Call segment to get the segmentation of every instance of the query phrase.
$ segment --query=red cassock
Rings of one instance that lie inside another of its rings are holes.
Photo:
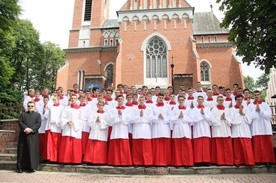
[[[46,133],[46,142],[47,146],[45,147],[46,151],[44,159],[53,162],[57,162],[58,160],[58,149],[59,149],[61,133],[58,133],[52,132],[49,130],[47,130]]]
[[[272,135],[257,135],[252,137],[253,152],[254,156],[255,162],[262,163],[273,163],[275,162],[275,158],[273,142]]]
[[[82,131],[82,153],[84,154],[86,150],[87,144],[88,142],[89,132]]]
[[[132,156],[133,164],[136,165],[144,165],[149,166],[147,165],[152,165],[153,161],[152,147],[152,143],[151,139],[133,139],[132,142]]]
[[[211,162],[210,151],[211,153],[211,139],[208,137],[201,137],[197,138],[194,138],[193,140],[194,158],[194,162],[197,163],[206,163]]]
[[[45,143],[46,134],[44,133],[39,133],[39,149],[40,155],[44,161],[45,160],[47,159],[45,158],[46,156],[46,141]]]
[[[129,141],[128,139],[111,139],[109,144],[108,157],[108,163],[109,165],[120,166],[125,166],[132,165],[132,161],[131,154],[130,150]]]
[[[237,165],[254,165],[254,158],[253,154],[251,138],[233,138],[233,142],[234,160],[234,164]]]
[[[254,157],[256,163],[275,163],[275,158],[273,142],[273,133],[271,124],[272,112],[270,106],[266,103],[259,100],[260,101],[255,101],[249,104],[248,107],[251,111],[251,115],[252,119],[251,127],[252,141]]]
[[[132,160],[129,141],[129,134],[128,127],[131,115],[132,114],[130,109],[125,107],[126,106],[117,106],[114,112],[113,120],[109,121],[112,126],[112,130],[110,138],[108,153],[108,163],[109,165],[120,166],[125,166],[132,165]],[[119,111],[121,111],[121,114],[119,114]]]
[[[84,160],[82,161],[94,164],[107,164],[107,141],[103,141],[95,140],[88,139],[87,145],[85,153]]]
[[[171,109],[169,105],[165,105],[164,103],[157,103],[156,105],[152,106],[154,121],[153,119],[152,130],[152,141],[153,161],[153,165],[158,166],[166,166],[171,165],[171,139],[170,122],[170,118],[169,114]],[[160,115],[162,115],[162,118],[160,118]]]
[[[192,141],[190,138],[173,138],[172,141],[172,165],[177,166],[193,166],[194,164],[193,154]]]
[[[82,162],[82,143],[81,139],[73,138],[75,137],[65,136],[61,136],[59,151],[59,156],[58,161],[61,163],[74,163],[78,164]]]
[[[152,146],[151,136],[152,138],[151,131],[151,120],[153,116],[151,108],[145,105],[139,105],[134,107],[133,112],[132,127],[132,156],[133,164],[136,165],[144,165],[149,166],[147,165],[152,165],[153,161]],[[143,113],[142,117],[141,113]]]
[[[75,104],[72,104],[72,105],[65,108],[62,117],[60,125],[62,130],[62,134],[60,142],[59,150],[59,154],[58,161],[62,163],[73,163],[78,164],[82,162],[82,142],[81,138],[82,132],[81,110],[79,110],[79,106]],[[72,124],[71,126],[67,123],[72,120]]]
[[[108,145],[107,141],[108,135],[108,127],[109,115],[102,110],[97,110],[97,112],[93,112],[89,118],[88,121],[90,127],[91,127],[89,135],[85,153],[84,154],[84,162],[86,162],[94,164],[107,164],[107,149]]]
[[[112,126],[109,126],[108,129],[108,141],[107,146],[108,144],[107,148],[109,149],[110,143],[110,139],[112,130]]]
[[[171,139],[169,138],[154,138],[153,140],[152,138],[153,158],[153,165],[160,166],[166,166],[171,165]]]
[[[61,131],[59,124],[62,112],[64,108],[63,107],[60,103],[55,103],[54,105],[50,107],[49,112],[49,117],[47,121],[45,135],[45,154],[44,159],[53,162],[57,162],[58,160],[58,151],[60,143]]]
[[[211,162],[218,165],[233,165],[233,149],[232,138],[230,137],[213,137],[211,140]]]

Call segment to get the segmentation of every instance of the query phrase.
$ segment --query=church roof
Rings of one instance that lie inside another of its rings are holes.
[[[119,19],[107,19],[107,21],[106,19],[102,25],[102,28],[118,28],[119,27],[118,20]]]
[[[227,34],[229,31],[226,29],[220,27],[220,23],[216,16],[212,13],[214,12],[198,12],[200,13],[195,13],[194,16],[193,25],[194,35],[198,35],[213,34]]]

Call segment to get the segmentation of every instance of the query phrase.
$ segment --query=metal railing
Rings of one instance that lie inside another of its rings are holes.
[[[0,104],[0,120],[3,119],[18,119],[19,117],[19,116],[23,110],[23,106],[21,105],[8,103],[6,104]]]
[[[273,105],[270,106],[270,107],[272,111],[272,115],[271,122],[274,133],[276,130],[276,105],[271,106]]]

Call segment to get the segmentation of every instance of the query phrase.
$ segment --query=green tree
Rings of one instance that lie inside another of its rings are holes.
[[[53,90],[56,78],[55,79],[58,69],[65,64],[65,54],[63,50],[55,44],[50,42],[45,42],[42,46],[40,52],[41,54],[36,56],[38,56],[41,58],[37,58],[35,63],[32,68],[33,68],[32,74],[33,78],[32,79],[32,83],[35,85],[32,87],[36,88],[47,87]]]
[[[225,12],[225,16],[222,22],[221,26],[225,28],[230,28],[229,35],[229,41],[231,41],[236,48],[238,56],[243,56],[243,62],[248,64],[254,63],[256,67],[260,67],[262,69],[268,74],[271,67],[276,67],[276,31],[275,27],[276,23],[276,0],[259,1],[261,0],[217,0],[218,3],[221,3],[220,10]]]
[[[15,38],[15,46],[12,52],[11,59],[11,64],[14,68],[15,69],[15,73],[12,78],[12,82],[14,83],[18,90],[25,91],[23,90],[28,90],[31,86],[30,82],[32,79],[31,73],[33,65],[36,64],[37,60],[42,51],[39,51],[43,49],[38,49],[42,46],[41,45],[39,41],[39,34],[34,28],[32,24],[29,20],[18,20],[16,25],[13,31],[13,35]]]
[[[245,88],[249,89],[252,93],[255,89],[256,91],[256,86],[254,78],[253,78],[250,76],[244,76],[244,77]]]
[[[259,77],[257,79],[256,84],[257,88],[264,90],[266,90],[268,88],[269,74],[263,73],[265,74],[263,74]]]
[[[18,0],[1,0],[0,3],[0,89],[1,87],[0,94],[0,108],[5,103],[11,102],[16,103],[18,103],[19,99],[18,91],[14,90],[13,84],[11,81],[11,79],[15,71],[10,62],[10,58],[12,51],[14,47],[14,43],[15,39],[13,35],[13,29],[15,25],[16,27],[18,16],[21,11],[20,7],[18,4]]]

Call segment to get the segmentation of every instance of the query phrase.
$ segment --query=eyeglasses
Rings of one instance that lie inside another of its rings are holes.
[[[28,105],[28,107],[35,107],[32,105]]]

